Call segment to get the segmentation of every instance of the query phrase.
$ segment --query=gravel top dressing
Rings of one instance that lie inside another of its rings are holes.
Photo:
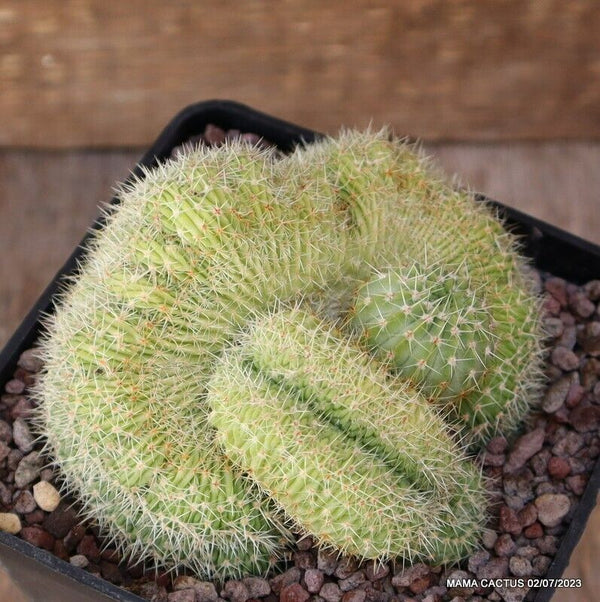
[[[216,583],[199,581],[191,576],[157,573],[152,569],[121,562],[116,550],[105,547],[94,524],[79,520],[77,501],[59,495],[61,477],[48,468],[26,419],[37,403],[28,393],[42,367],[31,348],[22,354],[12,379],[5,383],[0,402],[0,528],[143,597],[156,602],[217,602],[222,599],[238,602],[261,600],[291,602],[386,602],[416,600],[426,602],[484,600],[515,602],[532,598],[536,589],[528,584],[545,575],[582,496],[600,450],[600,280],[577,286],[544,273],[537,275],[544,295],[545,326],[553,337],[547,346],[546,376],[549,382],[538,409],[530,414],[518,436],[510,442],[500,435],[493,438],[477,460],[482,465],[490,493],[489,524],[479,549],[461,565],[447,568],[439,566],[365,563],[316,549],[310,538],[299,539],[289,554],[288,564],[275,574]],[[226,132],[209,125],[202,139],[214,145],[241,135],[238,131]],[[254,134],[244,134],[250,143],[261,143]]]

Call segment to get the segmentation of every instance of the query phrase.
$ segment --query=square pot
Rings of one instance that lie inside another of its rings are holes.
[[[0,564],[5,564],[24,590],[36,599],[53,600],[77,599],[83,601],[116,600],[126,602],[142,602],[141,598],[106,581],[57,558],[49,552],[33,546],[15,536],[0,531]],[[169,156],[174,147],[203,132],[207,124],[213,124],[225,129],[237,129],[258,134],[276,145],[283,152],[289,151],[300,141],[310,142],[319,137],[317,133],[274,118],[239,104],[227,101],[209,101],[193,105],[180,112],[163,131],[135,169],[134,174],[141,175],[140,166],[151,167]],[[478,200],[484,200],[498,207],[509,228],[521,237],[524,254],[531,258],[536,268],[577,284],[600,278],[600,247],[590,243],[548,224],[479,195]],[[57,291],[64,276],[74,273],[78,261],[85,252],[88,233],[44,292],[0,355],[0,387],[11,379],[21,353],[33,345],[41,330],[40,316],[53,310]],[[588,517],[595,504],[600,482],[600,461],[597,462],[566,533],[562,537],[559,548],[544,578],[550,580],[560,578],[567,565],[571,554],[583,531]],[[535,598],[536,602],[549,600],[555,588],[550,584],[539,589]],[[101,218],[95,222],[92,229],[101,229],[105,221]],[[33,572],[37,573],[35,584],[30,580]]]

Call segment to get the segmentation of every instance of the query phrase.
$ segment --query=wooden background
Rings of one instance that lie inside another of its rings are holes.
[[[392,123],[400,132],[428,139],[488,140],[598,138],[600,134],[600,13],[597,0],[416,0],[392,1],[344,0],[247,0],[241,3],[228,0],[181,1],[143,0],[112,2],[93,0],[3,0],[0,4],[0,116],[0,145],[50,147],[146,145],[175,110],[197,99],[228,96],[322,131],[334,131],[341,125],[366,125],[370,119]]]
[[[108,200],[115,181],[121,180],[172,115],[191,102],[213,98],[231,98],[308,127],[333,133],[342,125],[391,124],[397,133],[418,138],[443,167],[480,191],[600,244],[600,2],[596,0],[406,0],[402,1],[232,0],[177,1],[137,0],[114,2],[95,0],[0,0],[0,346],[4,343],[96,215],[98,204]],[[600,514],[597,510],[569,570],[571,575],[584,577],[585,589],[559,592],[556,602],[593,601],[600,590]]]

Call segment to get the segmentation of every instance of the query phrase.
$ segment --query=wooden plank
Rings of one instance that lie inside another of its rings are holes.
[[[233,99],[322,131],[336,132],[340,125],[392,124],[398,133],[433,140],[600,138],[600,4],[595,0],[408,0],[392,2],[360,0],[249,1],[137,0],[110,2],[95,0],[4,0],[0,6],[0,145],[50,147],[146,145],[177,110],[194,101],[216,97]]]

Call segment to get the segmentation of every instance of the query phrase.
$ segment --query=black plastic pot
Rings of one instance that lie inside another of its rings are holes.
[[[84,602],[107,601],[142,602],[141,598],[65,562],[46,551],[35,547],[14,536],[0,532],[0,565],[4,564],[33,598],[47,602],[74,600]],[[169,156],[174,147],[203,132],[206,125],[212,123],[224,129],[236,129],[257,134],[274,143],[283,151],[288,151],[301,141],[312,142],[319,134],[264,114],[234,102],[217,100],[194,104],[181,111],[163,131],[150,149],[142,158],[134,173],[140,175],[140,166],[150,167]],[[536,267],[576,283],[582,283],[592,279],[600,279],[600,247],[518,211],[486,198],[499,208],[511,230],[520,235],[524,244],[524,253],[531,257]],[[0,354],[0,386],[11,378],[20,354],[31,346],[41,332],[40,315],[52,311],[55,295],[63,278],[76,270],[77,261],[85,252],[85,244],[91,234],[87,234],[48,287]],[[568,564],[571,553],[580,538],[600,487],[600,459],[596,465],[575,513],[545,578],[552,579],[560,577]],[[544,602],[550,599],[555,590],[552,586],[538,591],[534,602]],[[100,219],[93,224],[93,229],[102,228],[104,221]],[[32,572],[36,572],[36,581],[31,580]]]

